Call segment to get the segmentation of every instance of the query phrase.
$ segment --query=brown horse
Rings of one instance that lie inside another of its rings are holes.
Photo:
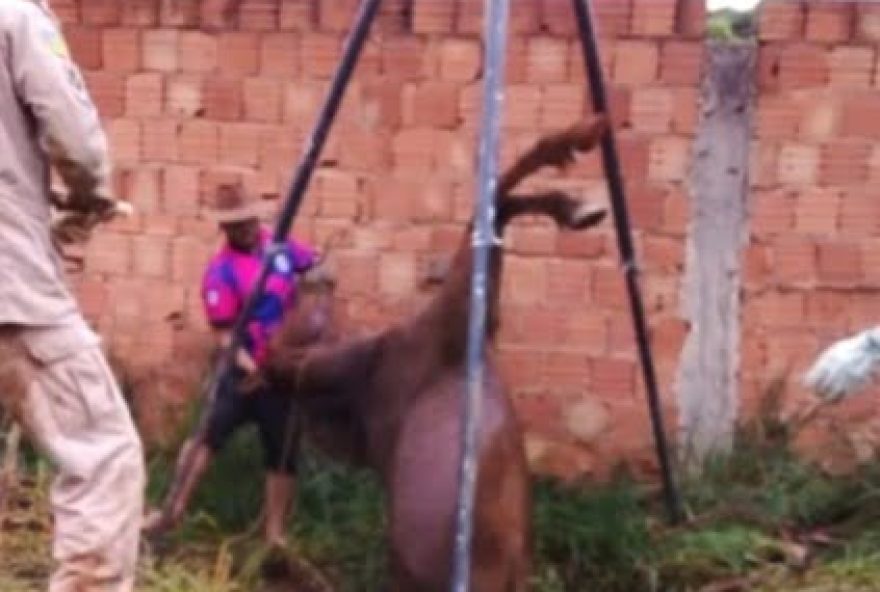
[[[340,344],[318,344],[327,320],[322,308],[305,306],[285,323],[272,347],[266,375],[294,393],[306,415],[310,434],[318,434],[318,442],[378,471],[387,494],[393,590],[428,592],[449,589],[459,466],[462,398],[466,388],[466,347],[472,266],[470,234],[465,235],[441,288],[423,312],[373,336]],[[498,376],[491,354],[487,354],[484,397],[479,435],[479,474],[475,509],[471,589],[481,592],[525,591],[527,587],[530,551],[529,482],[521,431],[507,393]],[[601,117],[542,139],[503,176],[496,197],[496,232],[500,235],[511,220],[525,214],[546,214],[562,229],[580,230],[601,222],[606,212],[558,191],[518,196],[510,193],[521,180],[545,165],[566,166],[576,153],[594,147],[605,128],[605,119]],[[488,281],[488,340],[497,332],[502,249],[492,248]]]

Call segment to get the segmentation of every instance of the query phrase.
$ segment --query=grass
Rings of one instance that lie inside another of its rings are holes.
[[[709,460],[701,474],[681,483],[690,523],[674,528],[665,523],[659,499],[623,474],[608,484],[563,484],[550,479],[536,479],[534,490],[534,592],[597,590],[604,592],[690,592],[716,582],[742,583],[742,589],[765,591],[859,592],[877,589],[880,573],[880,467],[867,467],[850,477],[831,477],[789,454],[785,430],[766,422],[743,431],[731,456]],[[257,590],[247,544],[236,539],[258,516],[262,493],[261,454],[255,432],[246,430],[237,435],[206,476],[184,526],[175,534],[170,553],[160,562],[144,559],[141,590],[145,592],[232,592]],[[300,553],[325,573],[344,592],[364,592],[382,589],[385,571],[384,520],[381,489],[372,474],[336,465],[313,451],[307,451],[302,462],[295,519],[291,523],[291,537]],[[44,464],[31,459],[30,466],[38,468],[23,516],[0,514],[5,524],[11,516],[22,525],[35,515],[40,528],[0,532],[0,590],[40,590],[32,584],[48,570],[44,492],[49,478]],[[150,498],[158,501],[170,478],[175,449],[157,452],[150,460]]]

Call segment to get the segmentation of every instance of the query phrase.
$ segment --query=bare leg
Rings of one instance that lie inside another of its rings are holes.
[[[195,489],[206,471],[213,457],[213,453],[206,445],[189,440],[182,446],[177,463],[173,487],[161,511],[155,510],[145,519],[143,529],[147,532],[159,532],[172,528],[178,524],[188,506]]]
[[[266,477],[265,492],[265,539],[268,544],[283,546],[286,542],[286,530],[287,520],[295,487],[294,477],[286,473],[268,472]]]

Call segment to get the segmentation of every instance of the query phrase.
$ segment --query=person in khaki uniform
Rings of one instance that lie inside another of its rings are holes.
[[[99,337],[87,326],[65,281],[58,247],[87,239],[92,228],[124,209],[109,194],[110,165],[106,140],[95,108],[72,61],[57,24],[44,0],[0,0],[0,397],[3,404],[59,469],[50,495],[54,520],[53,556],[57,564],[48,584],[51,592],[131,591],[134,583],[145,480],[142,446],[129,412],[100,347]],[[65,187],[64,199],[50,189],[50,165],[54,167]]]

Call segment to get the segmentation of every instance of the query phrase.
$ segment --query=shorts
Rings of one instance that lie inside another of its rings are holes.
[[[267,470],[292,474],[296,473],[301,431],[300,418],[294,407],[292,397],[271,387],[264,387],[254,392],[245,394],[240,392],[237,385],[243,376],[242,372],[234,372],[225,384],[218,388],[213,408],[209,412],[208,420],[205,436],[205,444],[215,453],[220,451],[231,436],[242,426],[252,421],[257,425],[264,454],[264,463]]]

